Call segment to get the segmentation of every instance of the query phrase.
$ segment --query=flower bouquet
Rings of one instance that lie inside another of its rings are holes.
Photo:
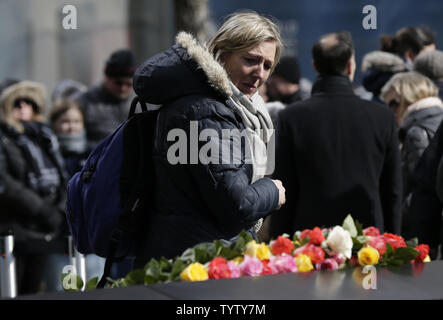
[[[314,272],[318,270],[332,270],[370,265],[389,266],[401,265],[406,263],[423,262],[429,262],[429,246],[425,244],[419,244],[416,238],[406,242],[401,236],[389,233],[381,234],[378,228],[370,227],[365,229],[348,214],[342,225],[321,229],[317,227],[295,232],[292,238],[285,234],[267,243],[257,243],[247,232],[241,232],[237,240],[229,245],[217,240],[210,243],[202,243],[188,249],[180,256],[173,259],[151,259],[144,268],[132,271],[124,278],[115,280],[109,279],[108,287],[121,287],[140,284],[147,285],[157,283],[164,283],[176,281],[203,281],[211,279],[236,278],[247,276],[261,276],[285,273],[306,272]],[[92,288],[97,283],[97,279],[91,279],[85,287]]]

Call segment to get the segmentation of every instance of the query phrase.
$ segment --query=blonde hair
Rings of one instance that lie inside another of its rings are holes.
[[[381,91],[381,96],[384,100],[387,95],[392,92],[396,94],[400,97],[400,105],[403,110],[399,110],[400,115],[404,114],[404,113],[408,107],[418,101],[428,97],[438,97],[438,87],[427,77],[415,71],[411,71],[409,72],[403,72],[395,74],[383,87]]]
[[[276,52],[273,66],[271,68],[271,74],[279,61],[283,51],[283,43],[278,26],[271,20],[253,11],[246,11],[244,12],[239,12],[229,15],[227,20],[220,28],[217,32],[208,42],[208,50],[218,62],[221,62],[220,58],[225,53],[229,53],[248,50],[266,41],[275,41],[276,45]]]

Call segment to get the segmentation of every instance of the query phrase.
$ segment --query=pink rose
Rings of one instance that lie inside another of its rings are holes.
[[[331,258],[327,258],[321,262],[316,264],[316,269],[319,270],[335,270],[339,268],[339,264],[338,263],[335,259]]]
[[[240,267],[241,274],[247,276],[258,276],[262,274],[263,268],[262,262],[257,258],[253,257],[248,256],[250,255],[245,255],[244,258],[243,262],[241,263],[239,267]]]
[[[227,263],[230,273],[230,278],[239,278],[241,276],[241,272],[238,264],[232,261],[228,261]]]
[[[279,273],[293,273],[297,272],[297,267],[296,263],[294,259],[291,255],[284,254],[280,255],[271,257],[269,264],[270,267],[274,269]]]
[[[385,254],[386,250],[386,239],[382,236],[368,236],[367,239],[368,239],[367,244],[372,247],[376,249],[379,253],[381,255]]]
[[[340,253],[336,254],[330,257],[333,259],[339,264],[337,265],[340,265],[346,261],[346,257],[343,254]]]
[[[378,228],[374,227],[368,227],[363,230],[363,234],[366,236],[380,236],[380,230]]]

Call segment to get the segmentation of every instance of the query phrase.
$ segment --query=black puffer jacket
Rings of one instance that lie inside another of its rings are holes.
[[[440,123],[443,119],[443,106],[435,106],[434,99],[441,105],[441,102],[436,98],[432,98],[430,99],[425,99],[430,102],[428,103],[423,99],[424,107],[418,110],[408,113],[399,130],[399,139],[402,144],[402,149],[401,153],[403,177],[404,181],[404,195],[410,194],[411,188],[411,175],[423,152],[427,147],[434,136]]]
[[[0,124],[0,129],[3,162],[0,173],[3,187],[0,191],[0,203],[1,207],[0,222],[0,232],[13,231],[18,249],[37,253],[38,252],[59,251],[64,249],[64,241],[63,236],[67,229],[64,219],[65,191],[65,182],[66,176],[63,161],[59,152],[55,136],[48,127],[41,123],[33,122],[23,123],[25,130],[23,134],[19,133],[12,127],[4,123]],[[48,242],[47,240],[58,236],[62,242]],[[37,152],[40,157],[33,157]]]
[[[212,157],[219,160],[220,164],[213,161],[209,164],[203,164],[198,158],[199,152],[208,140],[198,142],[192,140],[205,129],[214,129],[218,134],[218,139],[222,137],[221,130],[244,129],[241,119],[236,113],[228,98],[232,94],[227,74],[211,55],[188,34],[180,33],[177,37],[177,43],[170,49],[151,58],[138,68],[134,77],[134,90],[141,98],[149,103],[162,105],[157,124],[157,132],[155,141],[156,191],[155,204],[157,213],[152,216],[142,252],[145,258],[165,256],[169,258],[179,255],[187,248],[199,243],[221,239],[229,240],[236,236],[242,229],[250,229],[258,219],[263,218],[278,207],[278,190],[270,178],[262,178],[251,185],[252,165],[245,163],[244,159],[238,164],[222,163],[220,156],[216,154]],[[184,159],[188,164],[172,164],[168,159],[168,151],[176,142],[177,137],[167,138],[174,130],[181,129],[190,141]]]

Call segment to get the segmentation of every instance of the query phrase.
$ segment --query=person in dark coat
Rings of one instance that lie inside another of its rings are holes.
[[[272,122],[258,89],[266,80],[279,60],[282,48],[280,35],[274,22],[253,12],[233,14],[209,42],[208,49],[198,43],[190,34],[182,32],[177,35],[175,46],[149,59],[138,68],[134,77],[134,90],[141,99],[153,104],[162,105],[158,119],[154,153],[156,180],[155,211],[149,222],[135,267],[141,267],[151,258],[172,258],[181,254],[184,250],[202,242],[211,242],[217,239],[228,241],[234,240],[243,229],[255,237],[261,220],[284,204],[284,189],[279,181],[264,177],[269,163],[265,149],[273,134]],[[198,137],[210,133],[213,138],[198,141]],[[242,139],[238,134],[243,135],[244,147],[229,141],[238,141]],[[233,134],[232,138],[223,138],[222,132]],[[208,155],[208,146],[217,148]],[[222,144],[228,148],[219,152]],[[189,145],[189,152],[182,150]],[[228,153],[231,145],[233,155]]]
[[[0,119],[1,141],[4,158],[1,175],[3,179],[3,189],[0,193],[0,232],[13,232],[15,244],[14,248],[17,261],[18,287],[18,294],[29,294],[38,292],[43,281],[48,255],[55,253],[65,253],[66,243],[64,237],[67,231],[67,226],[64,219],[66,173],[56,137],[50,128],[42,122],[45,102],[45,90],[41,84],[29,81],[22,81],[5,89],[0,98]]]
[[[407,213],[404,217],[403,234],[410,238],[417,237],[420,242],[430,245],[430,251],[429,255],[432,260],[436,259],[438,255],[438,247],[441,246],[441,251],[440,257],[443,257],[443,224],[442,219],[443,203],[443,199],[439,198],[439,194],[441,194],[441,188],[443,152],[443,122],[441,122],[434,137],[423,153],[415,168],[412,178],[412,190],[409,207]]]
[[[394,75],[386,84],[382,90],[382,96],[389,107],[393,108],[399,128],[399,140],[401,144],[401,155],[403,179],[403,195],[406,196],[411,192],[410,180],[415,167],[423,152],[429,144],[433,137],[440,123],[443,119],[443,104],[438,95],[438,89],[430,79],[416,72],[404,72]]]
[[[266,92],[268,99],[267,104],[266,104],[275,128],[277,131],[278,123],[278,112],[283,109],[288,105],[302,100],[302,96],[300,91],[300,69],[298,59],[294,56],[287,56],[283,57],[266,83]]]
[[[395,73],[406,71],[406,66],[403,60],[398,56],[389,52],[377,51],[373,51],[368,53],[363,57],[361,70],[362,72],[362,86],[368,91],[372,93],[372,101],[381,103],[385,102],[380,98],[381,90],[383,87]]]
[[[436,49],[435,38],[432,31],[426,27],[422,26],[408,26],[400,29],[396,32],[394,37],[392,37],[392,42],[391,46],[392,50],[400,56],[405,62],[408,71],[411,71],[413,68],[413,62],[418,55],[424,52],[428,51],[432,51]]]
[[[114,131],[121,123],[127,119],[131,102],[133,95],[133,82],[132,77],[136,68],[136,63],[134,54],[130,50],[122,49],[112,53],[106,63],[104,73],[104,79],[102,83],[75,97],[75,99],[82,109],[85,116],[85,124],[88,142],[88,146],[93,148],[102,140]]]
[[[340,225],[349,213],[364,226],[374,226],[388,232],[396,233],[400,231],[401,220],[400,213],[402,187],[401,182],[400,157],[394,115],[386,106],[361,99],[354,94],[351,83],[355,72],[354,50],[351,35],[347,32],[338,32],[322,36],[314,45],[312,51],[314,66],[319,75],[314,83],[310,99],[290,105],[280,113],[280,130],[277,136],[276,167],[273,178],[280,179],[285,187],[287,202],[278,215],[272,215],[270,221],[271,238],[283,233],[292,234],[296,231],[317,226],[326,227]]]

